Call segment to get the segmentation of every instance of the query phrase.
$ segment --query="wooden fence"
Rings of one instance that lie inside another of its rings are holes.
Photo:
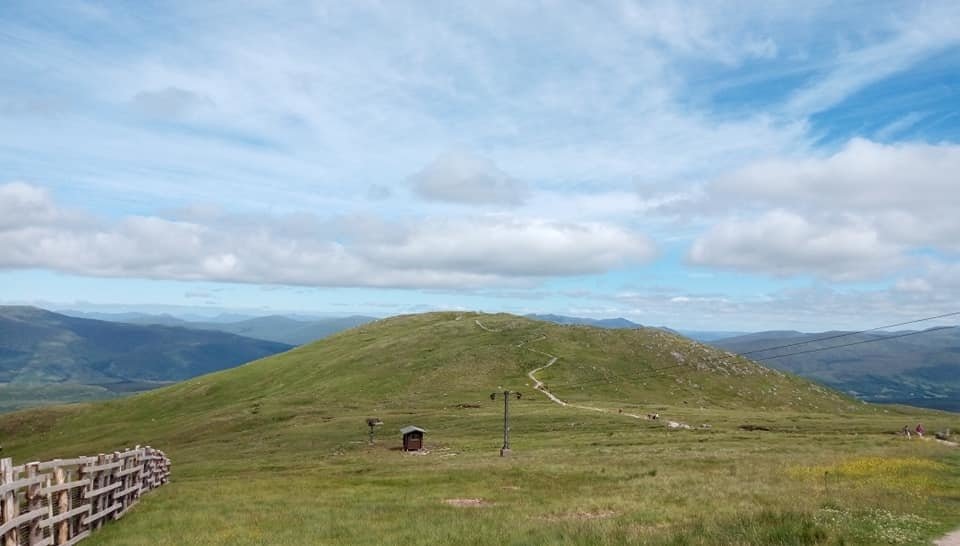
[[[58,459],[15,466],[10,458],[0,459],[0,546],[46,546],[75,544],[109,521],[118,519],[137,503],[141,495],[167,482],[170,474],[170,462],[163,452],[149,447],[138,447],[121,452],[71,459]]]

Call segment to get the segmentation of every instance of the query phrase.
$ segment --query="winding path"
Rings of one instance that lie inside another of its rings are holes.
[[[959,530],[954,531],[935,541],[934,544],[936,546],[960,546],[960,528]]]
[[[501,331],[497,329],[492,329],[483,324],[479,319],[475,319],[474,323],[482,329],[488,332],[497,333]]]
[[[546,396],[553,402],[561,406],[603,413],[610,413],[616,415],[620,415],[637,419],[646,419],[646,416],[619,411],[615,412],[612,410],[590,406],[572,404],[561,399],[548,390],[545,384],[536,377],[536,373],[552,366],[560,359],[555,355],[524,346],[530,343],[546,340],[548,336],[544,335],[535,339],[518,343],[516,348],[525,348],[529,351],[545,356],[550,360],[544,365],[528,372],[527,375],[533,382],[533,388]],[[479,319],[475,319],[476,325],[487,332],[497,333],[501,330],[490,328],[483,324]]]

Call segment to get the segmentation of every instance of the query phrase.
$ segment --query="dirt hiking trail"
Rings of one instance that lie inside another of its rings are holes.
[[[518,343],[516,346],[549,358],[547,363],[540,367],[534,369],[526,374],[533,382],[533,388],[542,393],[553,402],[561,406],[590,411],[624,416],[636,419],[647,419],[646,416],[590,406],[569,403],[561,399],[551,392],[544,383],[536,377],[537,373],[554,365],[561,358],[555,355],[524,346],[530,343],[546,340],[548,338],[545,335],[535,339]],[[495,333],[501,332],[500,330],[490,328],[483,324],[479,319],[475,319],[475,324],[482,329],[488,332]]]

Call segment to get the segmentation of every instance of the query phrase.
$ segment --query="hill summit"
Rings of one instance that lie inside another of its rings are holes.
[[[480,401],[499,388],[526,390],[528,397],[548,403],[547,397],[534,391],[530,371],[543,367],[555,355],[557,362],[535,375],[552,392],[561,398],[610,406],[650,406],[668,404],[726,408],[815,409],[820,411],[850,409],[859,405],[850,398],[813,383],[659,329],[616,330],[554,324],[506,314],[446,313],[400,316],[376,321],[304,346],[233,369],[211,374],[115,403],[131,406],[148,403],[176,404],[178,411],[193,411],[195,406],[209,406],[214,393],[221,411],[232,404],[245,404],[254,399],[263,404],[280,404],[292,412],[318,404],[335,404],[374,410],[442,407]]]

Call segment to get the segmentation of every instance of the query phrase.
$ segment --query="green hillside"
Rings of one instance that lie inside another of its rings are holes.
[[[536,544],[769,544],[779,536],[800,536],[783,544],[875,544],[879,518],[919,541],[957,523],[960,458],[954,448],[927,441],[908,442],[888,433],[919,419],[931,430],[960,426],[958,415],[865,405],[814,384],[659,330],[609,330],[552,324],[508,315],[433,313],[380,320],[279,355],[128,398],[88,405],[66,406],[0,416],[0,438],[6,455],[22,460],[101,452],[136,443],[163,448],[174,461],[174,482],[155,493],[125,520],[96,534],[91,544],[181,544],[185,532],[197,544],[391,544],[395,543]],[[514,456],[499,459],[502,402],[489,400],[489,393],[506,388],[523,391],[523,399],[512,402]],[[427,453],[417,457],[397,452],[399,428],[410,423],[427,428]],[[561,407],[533,389],[527,373],[548,363],[551,354],[560,358],[537,375],[556,396],[579,407]],[[376,446],[367,446],[365,417],[378,416],[385,421]],[[894,460],[896,475],[887,480],[875,460]],[[847,466],[854,470],[824,485],[822,475]],[[691,430],[670,430],[669,420],[692,425]],[[659,421],[629,417],[660,412]]]

